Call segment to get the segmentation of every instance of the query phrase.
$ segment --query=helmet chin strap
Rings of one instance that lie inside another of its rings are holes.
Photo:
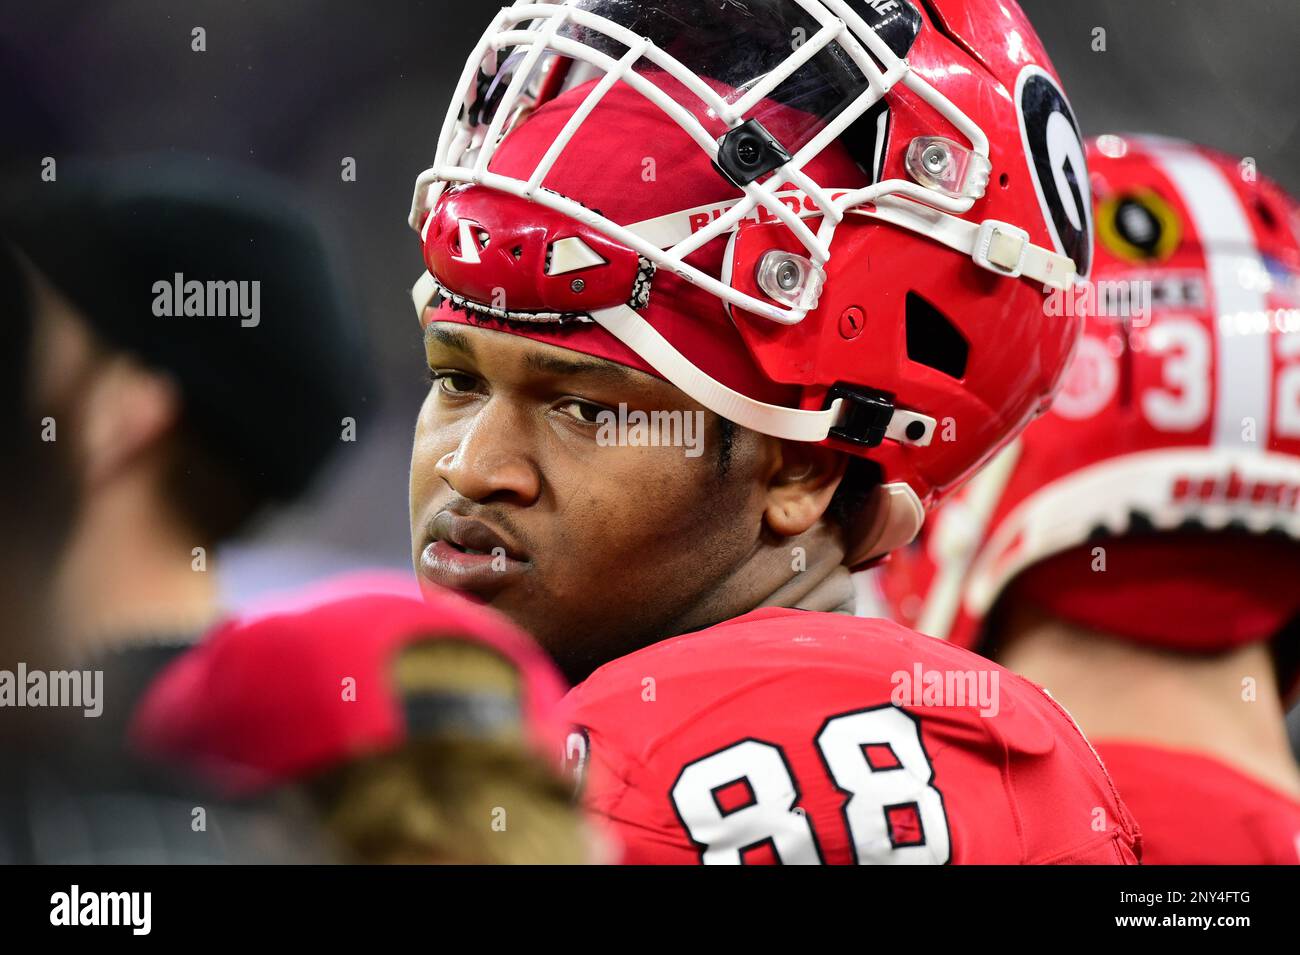
[[[761,402],[732,389],[707,374],[691,362],[630,306],[620,305],[590,313],[592,319],[643,358],[669,382],[698,403],[742,427],[783,439],[813,442],[824,440],[841,419],[843,400],[838,398],[823,410],[803,410]],[[414,284],[411,294],[418,315],[431,305],[440,288],[435,278],[427,270]]]
[[[761,402],[732,389],[708,375],[691,362],[630,306],[620,305],[590,313],[592,319],[643,358],[668,381],[698,403],[742,427],[783,439],[814,442],[824,440],[841,419],[843,400],[838,398],[823,410],[803,410]],[[418,315],[431,305],[440,288],[436,280],[427,270],[415,283],[410,294]],[[899,415],[904,425],[912,416]]]
[[[863,216],[886,222],[926,237],[971,258],[977,266],[1009,278],[1022,278],[1054,289],[1067,289],[1075,282],[1076,266],[1072,259],[1031,242],[1026,231],[1012,224],[992,219],[977,221],[964,218],[907,197],[886,195],[846,210],[846,215]],[[627,229],[654,245],[668,247],[685,240],[694,232],[694,222],[711,219],[734,205],[734,201],[690,208],[628,225]],[[781,200],[797,200],[800,219],[823,215],[819,208],[809,206],[809,196],[795,188],[775,193]],[[847,190],[835,189],[832,194],[843,195]],[[730,282],[729,275],[724,273],[723,282]]]
[[[992,219],[974,222],[919,203],[894,197],[881,197],[872,208],[858,207],[848,212],[891,223],[928,237],[954,250],[969,256],[979,267],[1010,278],[1024,278],[1054,289],[1069,289],[1076,279],[1076,266],[1071,258],[1031,243],[1027,232],[1012,224]]]
[[[704,372],[682,354],[634,309],[626,304],[592,311],[590,317],[635,352],[668,381],[701,405],[742,427],[782,439],[812,442],[825,440],[833,428],[843,424],[849,410],[841,397],[833,399],[825,410],[798,409],[759,401],[732,389]],[[903,443],[927,445],[935,429],[935,420],[919,413],[897,407],[892,412],[883,437]],[[414,284],[410,296],[419,315],[440,292],[440,285],[427,270]],[[920,420],[925,426],[924,438],[914,439],[907,435],[908,424]]]
[[[840,420],[842,399],[836,399],[824,410],[801,410],[759,401],[734,390],[710,376],[687,359],[644,318],[626,304],[593,312],[591,318],[639,355],[668,381],[698,403],[742,427],[783,439],[813,442],[823,440]]]

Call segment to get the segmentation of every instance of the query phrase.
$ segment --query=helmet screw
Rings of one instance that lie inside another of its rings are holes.
[[[865,327],[865,315],[860,307],[852,306],[842,312],[839,323],[839,331],[843,339],[851,340],[857,337]]]
[[[926,147],[922,154],[922,162],[928,172],[934,175],[938,175],[946,170],[950,161],[949,151],[942,143],[933,143]]]
[[[583,291],[585,287],[585,280],[578,278],[572,280],[570,287],[574,293],[579,293]]]
[[[793,291],[799,283],[800,271],[798,264],[786,258],[777,268],[776,279],[780,288],[786,291]]]
[[[746,165],[753,165],[758,161],[759,155],[759,151],[758,144],[751,139],[745,139],[737,144],[737,158]]]

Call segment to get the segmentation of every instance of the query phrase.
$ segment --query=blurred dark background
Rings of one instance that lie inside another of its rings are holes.
[[[430,163],[446,98],[470,48],[499,5],[485,0],[362,3],[355,0],[285,0],[276,3],[156,0],[43,0],[39,5],[0,0],[0,121],[6,146],[34,155],[120,156],[148,150],[176,150],[245,161],[296,182],[330,229],[376,360],[380,391],[369,403],[376,408],[307,502],[265,524],[218,563],[226,593],[236,605],[267,590],[363,563],[409,567],[405,488],[410,434],[426,385],[420,341],[407,290],[422,268],[416,239],[405,224],[414,176]],[[1293,0],[1242,0],[1228,5],[1192,0],[1027,0],[1022,4],[1047,44],[1087,133],[1140,130],[1190,138],[1256,160],[1259,170],[1300,192],[1300,122],[1297,118],[1295,54],[1300,32],[1300,5]],[[344,182],[340,174],[345,156],[356,159],[356,182]],[[205,28],[207,52],[191,51],[191,30]]]

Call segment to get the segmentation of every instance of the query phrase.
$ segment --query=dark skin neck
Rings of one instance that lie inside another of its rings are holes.
[[[622,631],[621,636],[610,633],[599,645],[602,649],[623,648],[606,659],[560,659],[561,669],[573,684],[580,682],[602,663],[676,636],[700,631],[760,608],[780,607],[810,611],[854,614],[855,598],[849,569],[842,563],[844,553],[839,530],[820,523],[798,538],[762,543],[728,575],[717,577],[713,591],[691,604],[681,616],[658,624],[656,630]]]
[[[820,524],[797,538],[760,548],[707,600],[691,608],[688,615],[669,627],[652,642],[716,625],[759,608],[780,607],[812,611],[852,614],[856,606],[849,570],[842,564],[843,552],[839,532]]]

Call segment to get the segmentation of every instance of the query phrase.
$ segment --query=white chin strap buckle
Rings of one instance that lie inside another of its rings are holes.
[[[974,262],[983,268],[1008,277],[1020,277],[1024,268],[1026,252],[1030,246],[1029,234],[1018,227],[996,220],[986,220],[980,224],[972,254]]]

